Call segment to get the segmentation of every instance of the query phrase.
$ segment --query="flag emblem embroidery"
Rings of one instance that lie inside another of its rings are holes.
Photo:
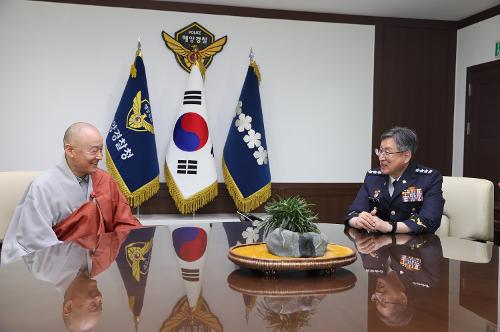
[[[176,146],[183,151],[187,152],[191,152],[199,150],[204,147],[208,139],[208,126],[203,117],[196,113],[192,112],[188,112],[179,117],[174,128],[173,139]]]

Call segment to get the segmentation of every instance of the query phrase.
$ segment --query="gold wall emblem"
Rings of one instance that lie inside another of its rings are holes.
[[[166,45],[175,55],[176,61],[182,68],[188,72],[190,72],[192,65],[198,60],[204,68],[208,68],[212,61],[214,56],[222,50],[227,41],[227,35],[216,40],[213,34],[196,22],[194,22],[189,25],[181,29],[175,33],[175,38],[164,31],[162,31],[162,37]]]

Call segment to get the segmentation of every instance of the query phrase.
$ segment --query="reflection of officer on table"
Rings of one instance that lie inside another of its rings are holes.
[[[442,193],[442,176],[438,171],[421,165],[411,160],[417,149],[417,137],[414,131],[407,128],[395,127],[380,135],[380,148],[375,150],[380,162],[380,167],[367,172],[364,182],[351,206],[349,207],[345,222],[351,227],[385,233],[433,233],[439,228],[444,204]]]
[[[438,283],[440,279],[442,252],[440,240],[436,235],[430,234],[411,236],[406,234],[388,235],[376,235],[349,228],[347,232],[349,236],[355,243],[366,271],[377,277],[375,287],[369,299],[374,303],[379,319],[389,326],[406,326],[413,318],[413,308],[424,306],[429,301],[434,301],[433,296],[426,292]]]

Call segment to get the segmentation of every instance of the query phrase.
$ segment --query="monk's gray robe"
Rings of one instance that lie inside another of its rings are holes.
[[[88,187],[84,191],[67,164],[65,159],[60,164],[43,173],[32,182],[21,201],[16,208],[6,233],[1,252],[1,265],[6,264],[35,251],[61,242],[53,231],[52,227],[67,217],[87,201],[92,190],[92,178],[88,177]]]

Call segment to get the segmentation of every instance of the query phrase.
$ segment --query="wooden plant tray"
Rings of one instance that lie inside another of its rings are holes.
[[[281,271],[285,270],[289,271],[322,270],[333,271],[335,268],[351,264],[356,261],[356,253],[350,248],[330,243],[327,245],[327,249],[325,255],[321,257],[305,258],[284,257],[272,255],[268,250],[266,243],[249,244],[237,245],[230,248],[228,258],[236,264],[242,267],[269,272]]]

